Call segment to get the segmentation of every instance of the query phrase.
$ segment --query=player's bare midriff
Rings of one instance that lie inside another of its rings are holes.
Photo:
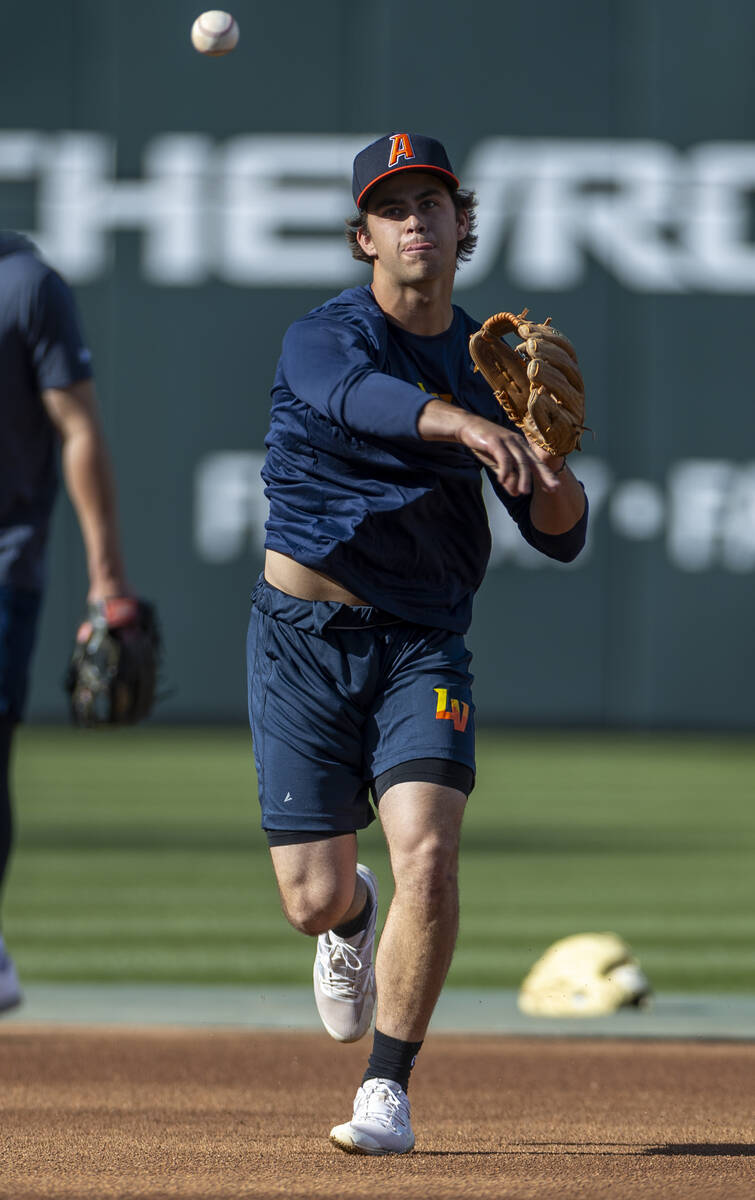
[[[335,602],[355,606],[362,606],[367,603],[327,576],[298,562],[282,553],[268,549],[266,553],[264,572],[265,578],[270,585],[289,595],[306,600]]]

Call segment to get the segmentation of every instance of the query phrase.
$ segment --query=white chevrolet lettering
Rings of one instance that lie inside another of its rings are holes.
[[[674,204],[684,172],[676,151],[660,143],[646,141],[628,142],[545,140],[523,145],[514,139],[490,139],[474,149],[464,174],[480,199],[479,225],[481,245],[489,245],[488,254],[476,255],[460,276],[459,282],[467,286],[491,272],[495,250],[506,237],[508,267],[514,279],[531,287],[566,290],[575,286],[584,278],[589,258],[595,258],[630,289],[671,292],[683,288],[687,269],[678,249],[669,243],[665,230],[674,213]]]
[[[695,186],[693,208],[694,218],[685,225],[689,248],[701,267],[700,276],[710,289],[723,292],[750,292],[755,290],[755,248],[750,237],[752,192],[755,187],[755,143],[732,143],[704,144],[691,152],[690,163]]]
[[[116,179],[116,141],[100,133],[61,133],[48,138],[43,156],[39,151],[39,139],[21,145],[13,135],[0,135],[0,177],[21,179],[21,166],[26,165],[26,177],[37,178],[37,228],[31,236],[72,282],[85,283],[108,273],[112,269],[115,231],[129,229],[143,232],[142,261],[145,277],[154,283],[193,284],[203,282],[209,272],[205,260],[207,240],[203,235],[210,141],[200,134],[163,135],[148,142],[143,156],[144,178],[128,180]]]
[[[359,266],[344,255],[343,220],[351,206],[347,184],[353,155],[364,142],[354,137],[265,135],[232,139],[219,156],[221,188],[220,229],[221,276],[233,283],[284,286],[342,282],[346,276],[359,278]]]
[[[143,278],[161,286],[200,286],[214,277],[239,286],[315,287],[361,279],[360,267],[343,255],[343,218],[353,209],[348,180],[351,157],[366,135],[248,135],[217,144],[200,133],[161,133],[145,143],[139,178],[118,178],[117,146],[113,138],[91,131],[52,133],[10,130],[0,132],[0,184],[34,183],[33,229],[28,232],[74,284],[90,282],[113,271],[118,230],[140,231]],[[664,142],[641,139],[542,139],[490,138],[473,145],[460,174],[479,196],[478,223],[480,242],[474,258],[459,271],[458,287],[476,286],[504,263],[511,278],[526,288],[563,291],[577,287],[594,264],[630,291],[658,293],[692,290],[734,294],[755,292],[755,250],[750,231],[750,198],[755,180],[755,142],[708,142],[683,151]]]

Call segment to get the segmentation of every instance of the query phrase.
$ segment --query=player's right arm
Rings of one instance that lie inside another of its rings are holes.
[[[515,431],[438,399],[430,399],[420,413],[417,424],[418,433],[423,440],[453,442],[466,446],[484,465],[492,470],[501,486],[513,496],[528,494],[533,490],[533,476],[539,488],[547,492],[556,491],[560,481],[549,466],[540,460],[524,437]]]
[[[580,550],[584,540],[584,529],[578,533],[586,518],[586,498],[582,486],[569,468],[565,458],[554,458],[528,442],[524,436],[513,430],[434,398],[427,403],[418,420],[418,431],[426,440],[455,441],[468,447],[492,473],[500,486],[512,497],[530,495],[527,513],[534,534],[525,536],[542,550],[540,534],[556,539],[574,530],[575,536],[574,546],[565,547],[566,561]],[[552,548],[545,552],[552,554]]]
[[[417,418],[427,401],[427,394],[413,384],[381,372],[377,364],[378,352],[361,329],[351,322],[317,316],[294,322],[284,336],[280,366],[287,388],[298,398],[356,437],[377,437],[389,440],[418,438]]]
[[[361,330],[348,322],[316,316],[297,321],[285,334],[281,362],[287,385],[294,394],[353,435],[392,439],[402,438],[454,442],[470,449],[513,497],[532,492],[533,476],[544,491],[555,489],[559,482],[547,464],[542,463],[524,437],[515,431],[437,399],[431,399],[415,385],[379,371],[373,351]]]
[[[555,474],[553,468],[518,431],[427,395],[421,388],[379,370],[377,350],[356,324],[316,315],[294,323],[285,334],[281,362],[283,378],[292,393],[356,437],[377,437],[389,441],[405,439],[456,443],[467,447],[490,472],[510,497],[533,496],[528,512],[537,531],[556,536],[574,527],[584,510],[584,492],[568,470]]]

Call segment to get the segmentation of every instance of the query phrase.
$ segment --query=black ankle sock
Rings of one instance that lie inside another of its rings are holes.
[[[373,1048],[369,1058],[368,1066],[362,1079],[362,1083],[371,1078],[386,1078],[397,1082],[407,1092],[410,1073],[423,1042],[408,1042],[385,1035],[376,1029],[374,1035]]]
[[[372,912],[372,899],[368,889],[364,908],[353,918],[349,921],[333,927],[332,932],[341,938],[349,938],[366,929],[368,923]]]

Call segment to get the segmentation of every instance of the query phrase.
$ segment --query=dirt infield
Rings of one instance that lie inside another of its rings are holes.
[[[435,1035],[422,1052],[410,1089],[418,1147],[411,1156],[370,1160],[341,1154],[326,1140],[330,1126],[347,1118],[368,1046],[338,1046],[319,1034],[45,1029],[16,1025],[0,1027],[2,1149],[0,1197],[16,1200],[45,1197],[86,1198],[273,1198],[453,1200],[464,1198],[645,1198],[748,1197],[755,1195],[753,1115],[755,1111],[755,1043],[702,1043],[490,1038]]]

